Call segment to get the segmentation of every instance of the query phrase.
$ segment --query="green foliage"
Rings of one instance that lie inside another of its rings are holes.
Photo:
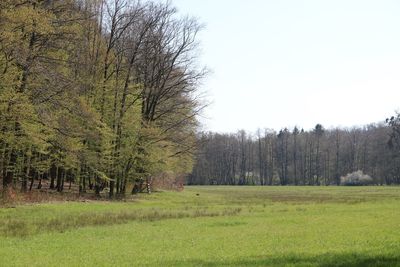
[[[197,100],[194,96],[196,80],[202,76],[194,70],[194,62],[183,60],[192,49],[197,25],[195,21],[171,19],[170,15],[177,11],[168,4],[114,2],[112,6],[100,1],[16,1],[6,0],[1,2],[0,21],[0,173],[4,187],[12,187],[20,181],[44,176],[57,182],[57,189],[62,192],[65,178],[77,183],[83,191],[87,190],[88,183],[98,189],[110,185],[117,182],[116,192],[124,191],[128,182],[151,177],[166,172],[181,175],[190,171],[192,163],[190,153],[194,137]],[[26,183],[21,185],[22,191],[26,191]]]

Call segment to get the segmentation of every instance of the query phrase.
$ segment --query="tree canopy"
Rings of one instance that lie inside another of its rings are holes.
[[[130,185],[167,172],[182,175],[191,171],[193,150],[195,144],[196,116],[203,107],[198,90],[198,84],[207,72],[197,65],[197,33],[203,28],[196,19],[180,16],[175,8],[168,3],[160,3],[156,1],[100,0],[5,0],[0,3],[0,174],[4,191],[19,188],[24,191],[42,187],[42,180],[48,182],[51,189],[63,191],[66,180],[77,185],[81,193],[92,189],[98,195],[103,188],[109,188],[110,196],[124,193]]]

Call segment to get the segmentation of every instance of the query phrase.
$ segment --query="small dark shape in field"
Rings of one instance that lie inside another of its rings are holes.
[[[211,226],[216,227],[232,227],[237,226],[246,225],[249,223],[236,221],[226,222],[226,221],[224,222],[218,222],[211,225]]]

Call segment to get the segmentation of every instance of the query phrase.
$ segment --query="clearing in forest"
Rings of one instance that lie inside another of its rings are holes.
[[[400,266],[400,187],[199,187],[188,187],[182,192],[162,192],[142,196],[135,201],[119,202],[63,202],[0,208],[0,266],[196,266]]]

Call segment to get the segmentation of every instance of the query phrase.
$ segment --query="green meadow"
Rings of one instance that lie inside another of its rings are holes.
[[[57,202],[53,203],[10,206],[0,208],[0,266],[400,266],[400,187],[199,187],[187,187],[181,192],[158,192],[122,202],[91,201],[83,202]]]

